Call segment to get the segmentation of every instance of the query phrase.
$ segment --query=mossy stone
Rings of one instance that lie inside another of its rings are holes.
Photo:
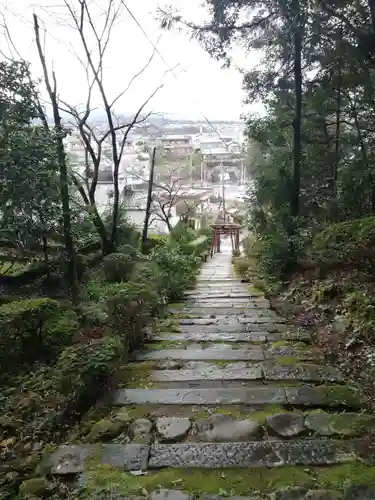
[[[133,418],[130,411],[126,408],[120,408],[113,416],[112,420],[124,423],[124,425],[129,425],[133,422]]]
[[[89,433],[86,438],[86,441],[89,442],[106,441],[116,437],[124,431],[128,427],[128,423],[126,420],[125,422],[119,419],[104,418],[93,425]]]
[[[330,426],[334,433],[344,436],[357,436],[365,434],[368,429],[375,424],[375,419],[370,415],[351,413],[343,413],[341,414],[332,416],[332,420]]]
[[[19,491],[20,498],[24,499],[25,498],[48,498],[53,490],[53,485],[47,481],[47,479],[43,477],[38,478],[33,478],[23,481],[20,486]]]

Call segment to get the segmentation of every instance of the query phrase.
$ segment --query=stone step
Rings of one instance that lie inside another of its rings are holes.
[[[232,298],[241,299],[258,299],[263,298],[259,294],[255,294],[248,291],[238,291],[234,292],[228,291],[222,291],[214,292],[209,289],[206,291],[196,291],[198,290],[187,292],[186,291],[185,296],[190,299],[200,299],[204,300],[217,299],[228,299]]]
[[[237,443],[208,443],[158,444],[152,445],[150,449],[149,469],[169,467],[174,468],[240,468],[263,467],[274,467],[298,465],[309,466],[323,466],[344,463],[355,462],[367,454],[362,451],[367,448],[366,443],[361,440],[348,441],[315,439],[315,440],[278,441]],[[375,452],[371,451],[366,458],[373,460]]]
[[[228,332],[224,327],[222,331],[204,332],[196,332],[186,331],[158,334],[150,339],[151,342],[155,340],[160,341],[166,340],[202,342],[256,342],[272,342],[282,340],[288,341],[311,342],[311,337],[307,332],[302,334],[298,332],[271,333],[264,331],[254,331],[250,332],[242,331],[238,331]]]
[[[283,322],[282,318],[278,318],[277,315],[273,314],[270,312],[261,313],[261,309],[250,306],[242,307],[205,307],[189,306],[187,305],[178,309],[173,309],[173,312],[180,314],[192,315],[198,318],[216,316],[221,316],[250,317],[254,323],[261,322],[265,323],[274,321]],[[259,315],[260,320],[257,319]]]
[[[207,325],[188,325],[185,323],[180,323],[179,331],[183,334],[189,334],[194,335],[198,330],[202,335],[213,334],[245,334],[251,332],[247,332],[247,325],[236,321],[229,323],[215,323]]]
[[[267,342],[267,334],[259,332],[251,332],[223,333],[221,332],[205,333],[194,332],[190,333],[180,332],[182,333],[168,333],[154,336],[150,341],[162,341],[166,340],[202,342],[234,342],[232,343],[241,342]]]
[[[151,373],[151,378],[156,382],[179,382],[213,380],[223,381],[242,380],[258,380],[263,379],[267,381],[293,381],[314,382],[318,383],[327,382],[344,382],[344,376],[337,368],[330,366],[323,366],[311,364],[299,364],[295,366],[267,365],[266,363],[250,365],[245,362],[229,363],[222,368],[213,363],[203,363],[190,364],[192,367],[178,369],[156,370]]]
[[[147,469],[150,450],[149,445],[139,444],[87,444],[85,445],[63,445],[58,447],[56,451],[44,458],[41,467],[44,471],[48,469],[52,475],[63,476],[68,476],[83,473],[85,469],[85,461],[91,457],[100,464],[113,466],[122,470],[143,470]]]
[[[135,358],[140,361],[149,360],[163,360],[163,359],[199,361],[221,360],[248,361],[260,361],[265,359],[264,351],[261,346],[254,346],[244,349],[235,349],[225,346],[219,346],[219,348],[211,347],[204,349],[196,349],[192,348],[182,349],[163,349],[146,352],[141,352],[135,355]]]
[[[279,440],[226,443],[191,443],[169,444],[134,444],[66,445],[60,446],[44,460],[43,469],[56,476],[69,476],[81,474],[86,470],[85,461],[90,458],[95,459],[99,463],[123,470],[148,470],[166,468],[204,468],[208,469],[223,468],[240,468],[294,466],[324,466],[345,463],[354,463],[361,461],[372,464],[375,458],[374,452],[365,440],[338,440],[314,439],[312,440],[297,440],[283,441]]]
[[[152,492],[149,496],[150,500],[199,500],[229,500],[375,500],[375,488],[370,487],[365,484],[361,485],[354,485],[346,487],[344,492],[340,495],[337,491],[322,489],[297,488],[292,486],[277,490],[270,494],[263,494],[260,498],[259,495],[252,496],[253,490],[248,493],[250,496],[223,496],[216,494],[199,492],[199,498],[195,492],[173,489],[174,490],[160,488]],[[90,500],[127,500],[127,498],[113,493],[105,493],[101,492],[98,496],[90,496]],[[219,481],[224,476],[218,476]]]
[[[122,389],[113,391],[111,395],[111,401],[114,406],[121,406],[134,404],[177,405],[263,405],[276,404],[298,406],[339,408],[343,407],[358,408],[362,406],[364,402],[363,394],[347,386],[333,385],[325,385],[317,387],[279,387],[267,386],[252,388],[206,389]]]
[[[211,381],[215,380],[220,381],[243,380],[259,380],[263,378],[263,369],[259,366],[245,367],[240,363],[234,363],[229,367],[220,368],[216,365],[207,363],[207,367],[204,367],[197,369],[186,370],[182,369],[178,370],[156,370],[151,373],[152,380],[159,382],[171,382],[203,381],[206,380]]]

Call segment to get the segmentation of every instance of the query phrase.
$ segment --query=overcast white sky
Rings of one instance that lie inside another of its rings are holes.
[[[164,78],[164,86],[153,99],[150,107],[156,111],[174,114],[178,117],[201,118],[201,110],[211,119],[238,119],[243,109],[242,101],[241,74],[235,69],[225,70],[202,49],[197,42],[188,38],[184,33],[161,30],[155,20],[155,13],[158,5],[164,6],[164,0],[124,0],[154,42],[160,37],[158,48],[170,67],[180,66],[175,72],[178,76],[177,80],[170,74]],[[36,12],[40,17],[46,33],[45,43],[49,67],[55,67],[60,94],[63,99],[75,105],[84,102],[87,90],[85,77],[81,66],[72,53],[71,46],[80,48],[80,42],[76,33],[62,22],[63,8],[63,0],[1,0],[6,3],[6,18],[15,43],[21,55],[32,63],[33,72],[36,77],[41,76],[40,65],[37,56],[32,27],[32,13]],[[113,33],[106,57],[105,76],[105,85],[113,99],[127,84],[131,78],[147,61],[154,49],[130,16],[124,11]],[[155,55],[154,59],[145,73],[133,85],[131,89],[117,104],[116,110],[120,112],[135,111],[162,79],[167,68],[159,56]],[[168,3],[181,8],[187,18],[195,18],[204,16],[204,9],[199,7],[200,0],[169,0]],[[249,54],[235,61],[250,68],[258,61],[257,54]],[[95,0],[102,10],[109,0]],[[94,96],[94,105],[100,105],[99,96]],[[0,39],[1,47],[5,48],[4,39]],[[97,20],[100,24],[101,20],[99,9]],[[73,3],[77,0],[69,0]]]

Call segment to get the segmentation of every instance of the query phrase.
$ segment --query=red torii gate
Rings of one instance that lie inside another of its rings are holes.
[[[232,245],[232,250],[239,250],[240,244],[240,232],[241,226],[232,222],[218,222],[210,226],[213,230],[212,240],[210,253],[211,257],[215,253],[221,251],[220,239],[222,235],[226,236],[230,236]]]

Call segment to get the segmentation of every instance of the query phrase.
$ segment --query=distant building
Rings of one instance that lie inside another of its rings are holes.
[[[193,150],[193,145],[191,136],[183,135],[168,135],[161,138],[160,142],[166,157],[185,157],[192,154]]]

